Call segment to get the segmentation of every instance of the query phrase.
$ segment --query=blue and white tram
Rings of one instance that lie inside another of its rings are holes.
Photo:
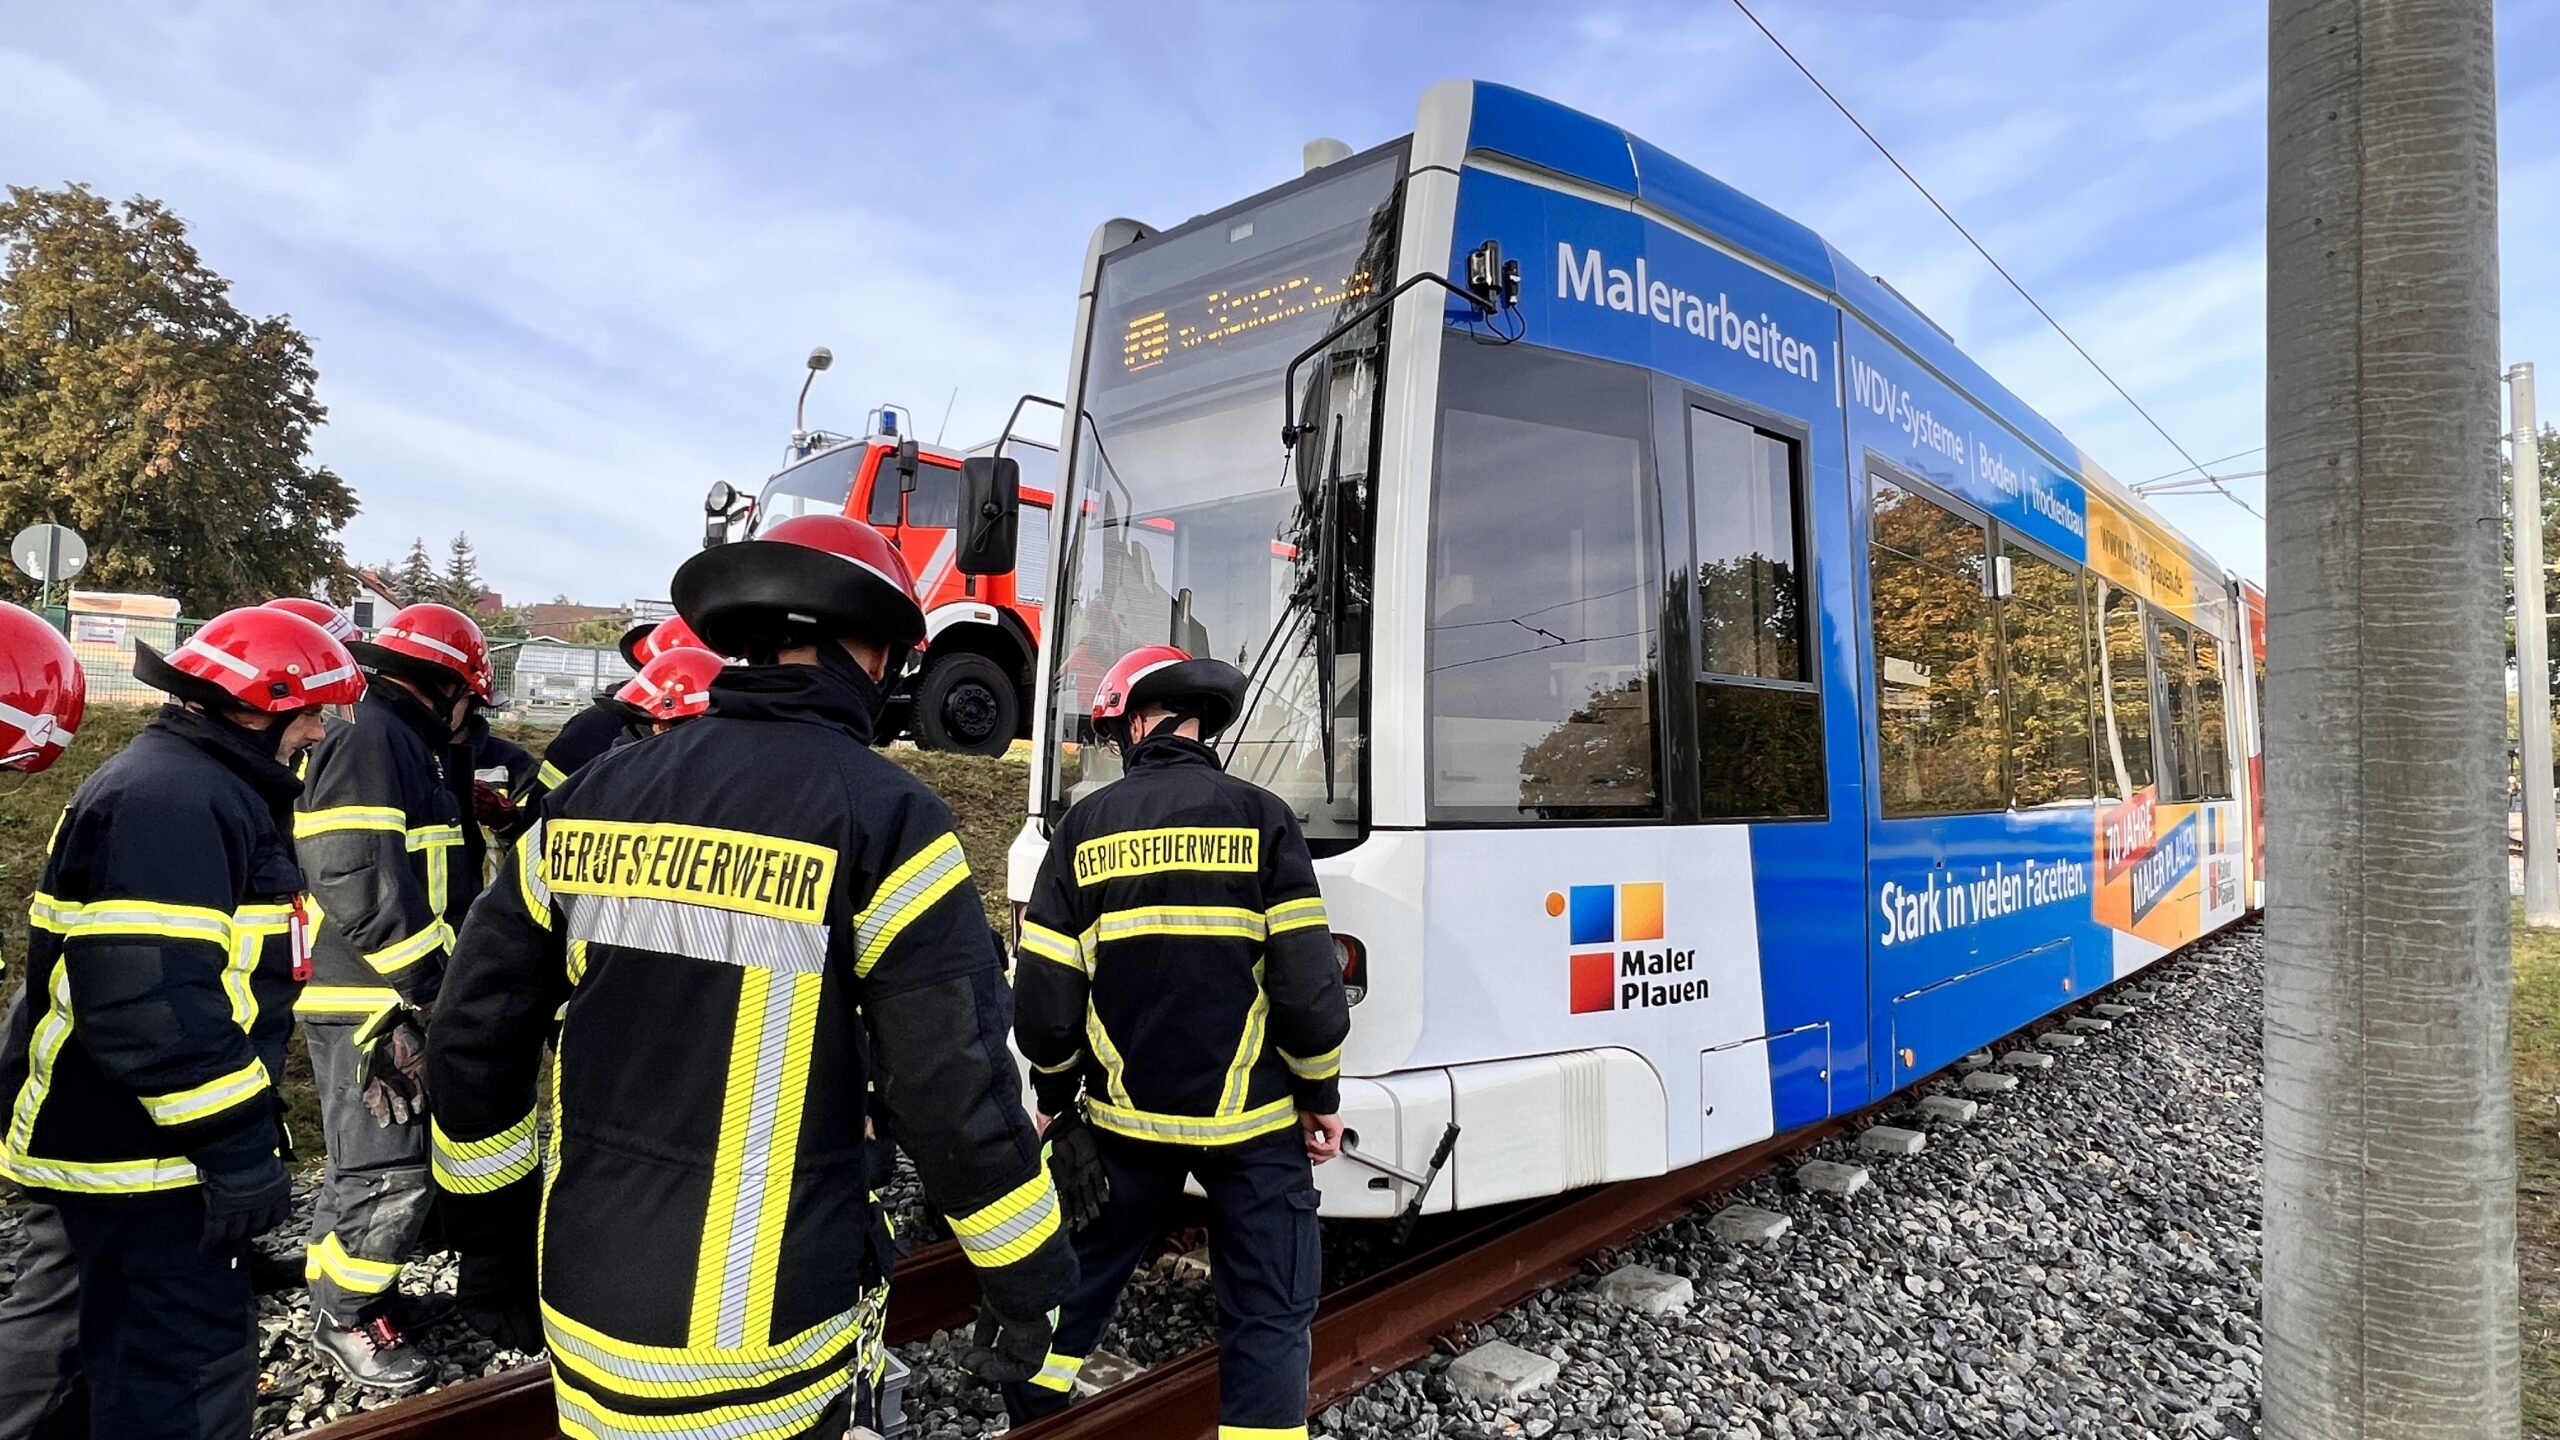
[[[1030,819],[1010,853],[1013,899],[1023,900],[1051,818],[1116,771],[1083,726],[1094,680],[1126,648],[1164,640],[1246,666],[1257,684],[1230,766],[1288,798],[1304,818],[1358,1001],[1344,1059],[1344,1114],[1365,1149],[1419,1170],[1453,1118],[1463,1134],[1427,1209],[1462,1208],[1668,1171],[1867,1103],[2255,907],[2254,662],[2239,582],[2145,508],[1893,293],[1804,228],[1618,128],[1510,88],[1454,81],[1425,93],[1413,133],[1169,230],[1116,219],[1097,230],[1083,273]],[[1404,280],[1434,271],[1462,288],[1489,241],[1520,266],[1517,302],[1487,308],[1426,283],[1346,327]],[[1393,1215],[1410,1192],[1376,1172],[1338,1164],[1319,1171],[1328,1214]],[[1305,435],[1283,456],[1284,409]]]

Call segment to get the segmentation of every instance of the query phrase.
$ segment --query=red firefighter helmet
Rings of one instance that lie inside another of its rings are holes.
[[[643,669],[659,655],[677,648],[708,649],[681,617],[671,617],[663,621],[638,623],[625,630],[618,642],[622,655],[635,670]]]
[[[704,550],[687,559],[674,576],[671,593],[679,612],[706,647],[720,654],[746,655],[781,627],[850,636],[900,650],[924,639],[925,622],[909,570],[896,548],[872,526],[839,514],[813,514],[786,519],[757,538]]]
[[[1091,712],[1096,731],[1111,740],[1125,739],[1129,713],[1153,705],[1199,720],[1202,738],[1213,736],[1235,721],[1247,686],[1247,677],[1233,665],[1213,658],[1196,659],[1173,645],[1150,645],[1130,651],[1111,667],[1096,691]]]
[[[343,642],[359,638],[358,629],[349,615],[327,602],[299,596],[286,596],[265,602],[267,608],[277,609],[300,616],[318,625],[333,638]]]
[[[615,698],[657,722],[693,719],[709,710],[709,686],[725,663],[720,656],[700,647],[679,647],[662,651],[642,668],[639,674],[616,691]]]
[[[32,774],[48,767],[74,739],[85,711],[85,675],[64,636],[38,615],[14,604],[0,603],[0,767]]]
[[[352,703],[362,695],[366,684],[348,647],[309,620],[278,607],[240,607],[215,616],[166,656],[139,641],[135,644],[134,677],[181,700],[214,705],[235,704],[270,713],[291,713],[315,706]]]
[[[401,608],[369,640],[353,642],[349,647],[364,667],[427,684],[438,684],[449,678],[459,678],[483,703],[494,703],[494,677],[485,637],[476,623],[460,611],[443,604],[424,602]]]

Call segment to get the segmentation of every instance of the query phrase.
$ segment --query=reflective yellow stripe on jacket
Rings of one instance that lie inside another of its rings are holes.
[[[1059,1230],[1060,1211],[1048,1169],[1044,1164],[1024,1183],[993,1202],[968,1214],[949,1217],[950,1228],[970,1262],[981,1267],[999,1267],[1027,1257]]]
[[[860,945],[855,966],[857,976],[867,976],[905,927],[968,878],[969,872],[957,836],[947,833],[924,846],[880,884],[872,904],[854,918],[854,929]]]
[[[1134,1138],[1190,1145],[1220,1145],[1233,1143],[1286,1128],[1295,1123],[1294,1101],[1288,1096],[1231,1117],[1196,1117],[1160,1114],[1087,1097],[1086,1117],[1098,1128]]]
[[[270,1089],[270,1078],[262,1061],[253,1057],[247,1064],[214,1080],[166,1094],[136,1096],[155,1123],[162,1126],[176,1126],[202,1120],[264,1096]]]
[[[405,836],[407,832],[405,813],[396,807],[341,806],[296,813],[292,832],[297,841],[328,833],[354,831],[373,831]]]
[[[440,1189],[457,1194],[487,1193],[532,1175],[539,1164],[535,1117],[530,1111],[519,1121],[494,1135],[468,1142],[453,1141],[438,1120],[431,1118],[431,1170]]]

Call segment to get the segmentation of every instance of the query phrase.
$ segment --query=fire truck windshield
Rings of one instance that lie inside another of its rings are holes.
[[[780,521],[808,514],[844,514],[855,471],[867,448],[858,444],[845,444],[820,453],[780,472],[771,479],[759,499],[752,522],[752,531],[759,533]]]
[[[1117,657],[1142,644],[1165,643],[1232,662],[1253,676],[1255,697],[1244,723],[1221,743],[1232,771],[1280,794],[1301,816],[1319,851],[1357,839],[1362,817],[1370,454],[1385,342],[1381,321],[1345,338],[1310,404],[1343,439],[1339,577],[1329,621],[1335,634],[1331,799],[1317,686],[1317,549],[1279,445],[1281,372],[1289,358],[1385,284],[1394,261],[1402,155],[1388,151],[1111,254],[1104,259],[1083,372],[1084,412],[1056,522],[1064,561],[1054,611],[1046,810],[1051,816],[1120,773],[1118,756],[1089,741],[1093,688]]]

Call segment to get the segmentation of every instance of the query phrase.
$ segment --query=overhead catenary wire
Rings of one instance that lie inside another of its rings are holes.
[[[1865,123],[1752,11],[1746,0],[1731,0],[1739,12],[1803,75],[1951,226],[2090,367],[2186,461],[2188,466],[2231,502],[2263,521],[2265,517],[2226,487],[2170,433],[1952,213]]]

